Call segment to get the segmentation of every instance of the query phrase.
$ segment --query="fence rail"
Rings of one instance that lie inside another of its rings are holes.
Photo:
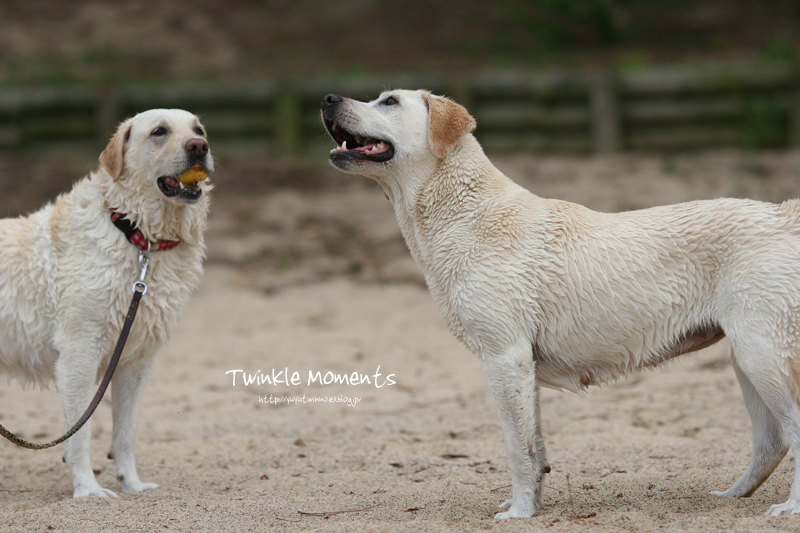
[[[624,71],[600,70],[589,72],[494,72],[468,78],[398,76],[378,80],[392,87],[423,87],[451,96],[468,107],[478,123],[476,134],[488,151],[581,152],[609,153],[624,150],[677,150],[716,147],[783,148],[800,146],[800,71],[792,64],[765,63],[744,65],[677,66]],[[323,95],[334,92],[360,99],[374,98],[384,87],[373,80],[348,81],[317,80],[305,83],[219,83],[173,84],[167,86],[53,87],[0,88],[0,149],[16,149],[62,142],[104,143],[121,119],[151,107],[183,107],[201,115],[216,144],[231,150],[243,145],[288,157],[311,156],[328,144],[319,121],[319,103]]]

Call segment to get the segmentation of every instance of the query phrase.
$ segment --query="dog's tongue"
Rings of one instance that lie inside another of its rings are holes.
[[[377,154],[385,152],[388,150],[388,145],[382,141],[378,143],[373,143],[362,146],[355,148],[355,150],[361,152],[369,154]]]

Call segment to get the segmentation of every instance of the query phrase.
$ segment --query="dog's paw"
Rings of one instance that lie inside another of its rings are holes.
[[[122,489],[124,493],[133,493],[142,492],[154,489],[160,485],[153,483],[146,483],[139,481],[135,483],[123,483]]]
[[[81,497],[90,496],[100,497],[117,498],[118,496],[114,491],[109,490],[102,487],[98,484],[94,484],[96,485],[87,487],[85,486],[79,487],[75,489],[73,494],[73,498],[77,498]]]
[[[765,514],[765,516],[783,516],[792,514],[796,514],[800,513],[800,502],[794,502],[790,500],[782,504],[776,504],[771,506],[769,510]]]
[[[543,503],[541,497],[534,497],[533,502],[534,506],[534,510],[538,511],[543,508]],[[505,509],[510,509],[512,505],[512,500],[508,499],[498,506]]]
[[[725,491],[711,491],[710,493],[711,495],[734,498],[735,497],[739,497],[742,495],[736,494],[731,492],[731,489],[729,489]]]
[[[528,518],[533,516],[535,512],[532,506],[524,506],[524,508],[519,506],[514,506],[512,500],[507,500],[499,507],[504,508],[509,510],[505,512],[499,512],[495,514],[494,518],[500,520],[510,518]]]
[[[530,518],[535,514],[533,510],[523,511],[516,509],[512,505],[507,512],[498,512],[494,517],[495,519],[500,520],[511,518]]]

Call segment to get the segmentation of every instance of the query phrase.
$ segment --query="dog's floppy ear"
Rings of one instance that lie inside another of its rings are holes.
[[[460,141],[463,136],[475,130],[476,124],[474,119],[465,108],[448,98],[437,96],[427,92],[422,94],[428,108],[428,141],[431,152],[438,158],[442,158]]]
[[[115,181],[120,178],[124,169],[124,157],[126,149],[126,144],[130,137],[131,129],[131,125],[129,121],[124,121],[119,127],[100,156],[99,161],[104,168],[108,171]]]

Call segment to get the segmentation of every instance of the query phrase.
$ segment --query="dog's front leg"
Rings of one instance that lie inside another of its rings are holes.
[[[65,350],[60,354],[55,367],[55,379],[62,407],[64,422],[67,429],[71,428],[83,414],[92,399],[98,364],[99,356]],[[85,496],[116,497],[115,493],[99,485],[92,469],[90,453],[91,427],[92,421],[90,418],[80,430],[64,442],[64,460],[71,469],[74,498]]]
[[[494,400],[500,416],[512,480],[512,499],[502,504],[508,511],[496,514],[495,518],[501,519],[519,517],[533,517],[537,506],[541,506],[541,491],[544,473],[550,470],[545,457],[539,455],[539,447],[543,455],[544,448],[538,428],[537,405],[538,400],[535,369],[529,342],[521,342],[496,354],[488,354],[483,357],[484,368]]]
[[[533,392],[534,406],[534,419],[535,429],[534,442],[530,452],[533,465],[533,474],[536,482],[534,496],[534,506],[535,510],[539,510],[543,508],[543,495],[545,474],[549,473],[551,469],[547,459],[545,445],[542,433],[541,413],[539,395],[540,391],[538,381],[535,379]],[[500,506],[508,509],[512,504],[512,500],[507,500]]]
[[[148,357],[132,361],[118,367],[113,378],[112,385],[113,433],[111,451],[109,457],[114,459],[116,464],[116,475],[122,486],[122,491],[126,493],[145,491],[159,487],[154,483],[145,483],[140,480],[137,472],[134,451],[134,440],[138,408],[139,404],[154,357]]]

